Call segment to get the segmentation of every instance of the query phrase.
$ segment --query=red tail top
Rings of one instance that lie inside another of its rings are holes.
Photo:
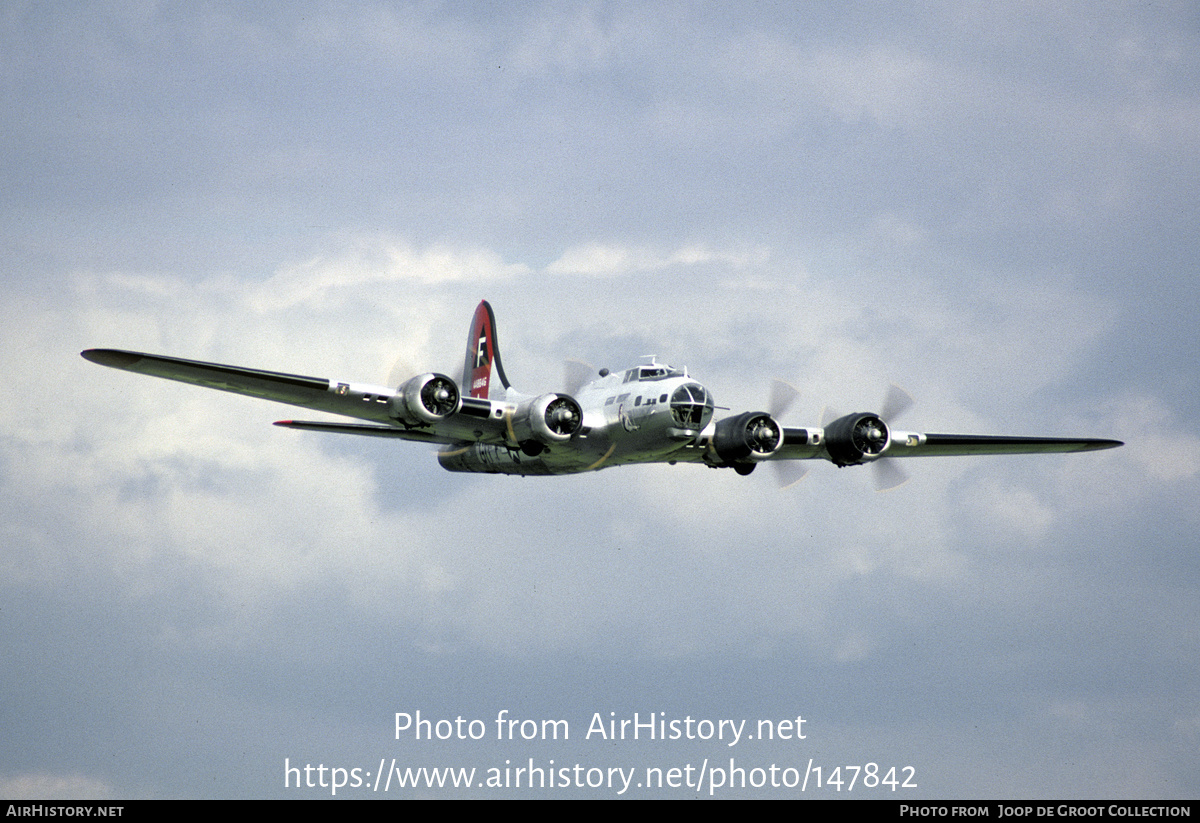
[[[509,386],[500,359],[494,314],[490,305],[485,299],[478,305],[470,325],[465,355],[462,389],[469,397],[489,399],[493,392],[493,375],[500,382],[494,388],[495,395],[502,395]]]

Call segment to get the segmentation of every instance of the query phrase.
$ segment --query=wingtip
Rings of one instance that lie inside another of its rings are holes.
[[[1081,451],[1093,451],[1106,450],[1120,447],[1125,445],[1123,441],[1108,439],[1093,439],[1085,441]]]
[[[109,349],[89,349],[81,352],[83,358],[92,362],[109,367],[125,369],[141,359],[141,355],[131,352]]]

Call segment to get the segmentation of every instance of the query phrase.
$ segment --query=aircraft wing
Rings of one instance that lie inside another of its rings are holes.
[[[941,434],[937,433],[919,434],[895,432],[892,446],[884,454],[888,457],[905,457],[1010,454],[1059,453],[1093,451],[1114,448],[1123,445],[1122,441],[1108,439],[1086,438],[1023,437],[1015,436]]]
[[[838,442],[838,435],[832,429],[818,430],[784,427],[781,448],[771,457],[784,460],[822,459],[849,464],[874,461],[877,455],[888,458],[903,457],[935,457],[977,455],[1060,453],[1092,451],[1114,448],[1124,445],[1122,441],[1096,438],[1071,438],[929,433],[901,431],[890,431],[890,443],[881,455],[876,452],[864,454],[862,450],[844,442]]]
[[[874,468],[876,488],[882,491],[902,484],[908,476],[890,457],[932,457],[979,455],[1059,453],[1103,450],[1122,446],[1122,441],[1093,438],[1069,438],[947,434],[892,431],[888,441],[854,439],[860,433],[836,425],[826,430],[782,429],[782,443],[771,459],[780,485],[786,487],[800,480],[808,471],[793,461],[822,458],[840,466],[870,464]],[[864,435],[878,437],[881,433],[871,431],[878,419],[871,415],[852,415],[851,418],[865,419],[869,426]],[[883,446],[887,442],[882,452],[874,450]]]
[[[412,378],[407,384],[419,384],[409,396],[396,389],[365,384],[345,383],[330,379],[268,371],[116,349],[90,349],[81,353],[85,359],[105,366],[344,416],[368,420],[370,425],[328,422],[280,421],[279,425],[290,428],[385,437],[436,443],[454,443],[466,441],[503,441],[505,421],[492,413],[491,402],[474,398],[457,398],[457,389],[450,408],[422,409],[414,405],[426,401],[417,396],[428,380],[440,376],[430,374]]]
[[[85,359],[102,365],[129,371],[300,406],[316,407],[330,390],[331,380],[259,370],[114,349],[90,349],[81,353]]]

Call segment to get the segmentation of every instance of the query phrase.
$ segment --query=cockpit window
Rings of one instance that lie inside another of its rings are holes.
[[[712,397],[704,387],[696,383],[685,383],[677,388],[671,395],[670,406],[674,421],[678,427],[689,429],[702,429],[712,417],[714,406]]]

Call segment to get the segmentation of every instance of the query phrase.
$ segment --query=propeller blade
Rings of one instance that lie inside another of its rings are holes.
[[[772,383],[769,406],[769,414],[777,420],[785,414],[800,394],[798,390],[790,384],[775,378]]]
[[[913,406],[915,402],[910,394],[895,384],[890,384],[886,394],[880,414],[883,419],[890,423],[893,419],[902,415]]]
[[[410,362],[405,355],[401,355],[394,363],[389,372],[385,385],[393,388],[397,387],[406,380],[419,373],[412,369]]]
[[[882,458],[873,462],[872,467],[873,468],[876,491],[882,492],[895,488],[905,483],[908,479],[907,473],[892,459]]]
[[[593,366],[584,361],[576,359],[565,359],[564,364],[564,384],[566,394],[575,395],[583,386],[591,380],[596,372]]]
[[[801,461],[787,460],[770,460],[779,489],[786,489],[802,480],[808,474],[809,466],[801,465]]]

